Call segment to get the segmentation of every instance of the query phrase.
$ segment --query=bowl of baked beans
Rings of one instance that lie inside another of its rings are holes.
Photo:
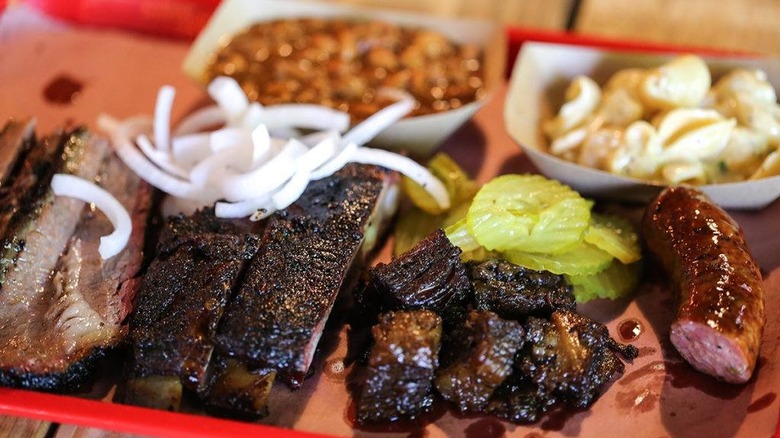
[[[501,84],[506,53],[503,31],[494,23],[379,10],[339,4],[276,0],[228,0],[222,4],[194,43],[184,63],[184,70],[204,86],[217,76],[228,76],[237,80],[250,100],[265,105],[300,103],[322,105],[348,113],[352,124],[359,123],[393,102],[398,93],[385,93],[388,89],[401,91],[415,100],[414,108],[406,117],[380,134],[371,142],[372,146],[404,151],[422,157],[429,155],[480,108]]]

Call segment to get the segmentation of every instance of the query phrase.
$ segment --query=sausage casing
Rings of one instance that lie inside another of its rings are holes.
[[[672,286],[678,294],[678,308],[670,333],[671,341],[683,358],[698,370],[730,383],[743,383],[750,379],[755,367],[765,320],[764,290],[760,271],[748,249],[742,229],[729,215],[698,190],[690,187],[672,187],[664,190],[647,208],[643,221],[643,232],[648,248],[671,278]]]

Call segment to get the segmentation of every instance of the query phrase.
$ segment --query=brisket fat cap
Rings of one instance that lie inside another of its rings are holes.
[[[34,145],[26,159],[37,161],[18,166],[20,173],[14,179],[16,188],[23,186],[28,190],[16,193],[17,197],[25,199],[24,207],[14,210],[7,224],[4,240],[2,293],[0,297],[0,381],[4,385],[51,389],[74,386],[86,376],[91,362],[105,349],[115,346],[125,335],[124,320],[128,313],[137,273],[141,263],[141,250],[152,191],[108,151],[107,145],[81,128],[65,135],[50,137],[41,144]],[[71,173],[88,180],[96,179],[130,211],[135,223],[130,242],[122,254],[105,261],[98,254],[99,236],[111,231],[112,226],[105,216],[84,208],[84,202],[53,195],[48,187],[55,172]],[[53,138],[60,138],[59,146],[52,149]],[[49,150],[46,160],[42,160],[42,149]]]
[[[293,386],[299,386],[307,372],[320,336],[343,282],[360,249],[368,229],[384,211],[382,198],[394,175],[374,166],[350,164],[330,177],[311,182],[302,196],[287,209],[271,217],[263,236],[260,249],[248,268],[244,282],[226,309],[215,338],[216,345],[226,354],[255,366],[267,366],[280,370],[283,377]]]

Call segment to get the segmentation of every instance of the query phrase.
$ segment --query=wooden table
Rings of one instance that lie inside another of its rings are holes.
[[[550,30],[570,31],[578,34],[632,40],[780,55],[780,28],[777,24],[780,14],[780,3],[768,0],[722,0],[716,3],[709,0],[646,0],[642,1],[630,0],[452,0],[445,2],[434,0],[396,0],[398,7],[405,10],[432,11],[445,15],[495,19],[507,25]],[[0,436],[39,437],[105,437],[128,436],[103,430],[51,423],[15,417],[0,417]],[[387,7],[388,2],[381,0],[331,0],[346,3],[365,4]]]

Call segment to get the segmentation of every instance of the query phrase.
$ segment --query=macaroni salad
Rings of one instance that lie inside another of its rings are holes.
[[[780,174],[780,108],[775,91],[762,70],[734,69],[713,84],[709,69],[702,58],[694,55],[683,55],[653,69],[630,68],[617,71],[602,88],[587,76],[577,76],[567,88],[564,103],[555,117],[544,122],[542,128],[549,141],[549,152],[559,157],[587,166],[634,178],[667,183],[709,184],[754,179]]]

